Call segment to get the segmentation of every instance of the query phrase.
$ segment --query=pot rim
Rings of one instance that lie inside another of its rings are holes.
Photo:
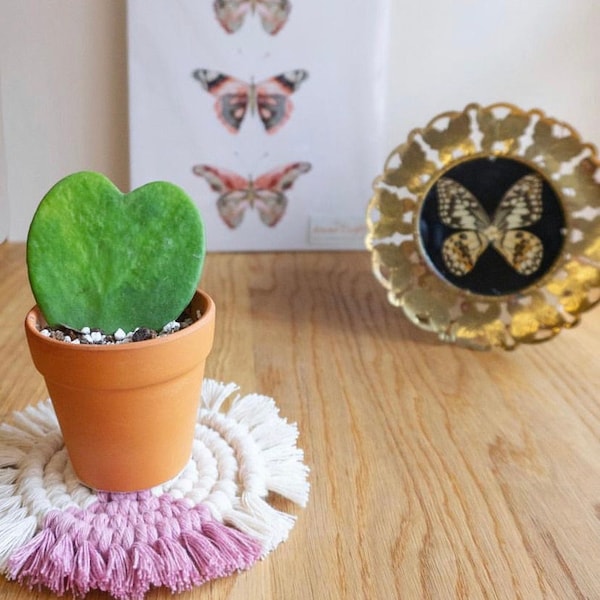
[[[211,297],[204,291],[198,288],[188,305],[193,303],[197,298],[204,302],[204,309],[201,315],[190,325],[176,332],[143,341],[115,344],[73,344],[51,338],[42,334],[37,324],[47,324],[38,305],[34,305],[27,313],[25,319],[25,329],[40,341],[51,345],[56,344],[62,351],[85,352],[125,352],[170,343],[194,333],[199,329],[205,326],[215,312],[215,304]]]

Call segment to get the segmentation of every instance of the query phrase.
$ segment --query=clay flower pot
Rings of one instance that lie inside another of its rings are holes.
[[[175,477],[190,459],[205,362],[214,342],[215,304],[203,291],[197,291],[191,303],[192,315],[201,315],[192,325],[172,334],[141,342],[109,345],[83,345],[66,343],[49,338],[39,332],[46,325],[37,305],[28,313],[25,322],[26,335],[34,364],[45,380],[59,423],[70,459],[81,482],[94,489],[123,492],[147,489]]]

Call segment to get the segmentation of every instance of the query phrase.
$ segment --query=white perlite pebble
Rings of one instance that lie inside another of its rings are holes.
[[[85,335],[91,334],[90,333],[90,328],[86,326],[85,326],[81,328],[81,333]]]
[[[167,333],[171,333],[175,332],[179,330],[181,326],[179,322],[178,322],[174,320],[169,322],[162,328],[163,332]]]
[[[126,335],[126,334],[122,328],[119,328],[114,332],[113,336],[116,342],[117,341],[121,341],[125,339]]]
[[[97,331],[93,331],[90,335],[92,343],[98,343],[102,342],[104,336],[103,336],[101,332]]]

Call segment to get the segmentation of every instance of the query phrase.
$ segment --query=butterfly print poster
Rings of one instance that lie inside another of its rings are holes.
[[[370,196],[372,180],[387,152],[384,142],[384,111],[390,0],[375,0],[369,3],[345,0],[128,0],[131,187],[159,179],[172,181],[187,191],[196,202],[206,223],[208,249],[221,251],[336,248],[361,250],[364,246],[366,199]],[[343,26],[332,27],[343,14]]]

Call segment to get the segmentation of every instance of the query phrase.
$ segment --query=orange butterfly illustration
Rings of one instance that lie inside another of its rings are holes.
[[[235,33],[242,25],[248,13],[258,13],[263,29],[268,33],[272,35],[276,35],[286,23],[291,9],[291,3],[287,0],[215,0],[213,5],[217,19],[227,33]]]
[[[218,118],[231,133],[237,133],[247,113],[252,114],[257,113],[266,131],[271,134],[275,132],[286,123],[291,114],[293,106],[289,97],[308,77],[308,72],[302,69],[285,72],[258,83],[248,83],[222,73],[205,69],[198,69],[193,72],[193,77],[199,82],[205,90],[217,98],[214,107]]]
[[[284,215],[288,201],[285,192],[291,188],[297,178],[311,169],[311,164],[307,162],[297,162],[282,166],[262,174],[254,180],[251,177],[247,179],[233,172],[208,165],[202,164],[193,167],[194,174],[204,178],[215,192],[220,193],[216,203],[219,214],[225,223],[231,228],[236,228],[241,224],[246,210],[250,208],[256,209],[262,222],[269,227],[274,227]]]

